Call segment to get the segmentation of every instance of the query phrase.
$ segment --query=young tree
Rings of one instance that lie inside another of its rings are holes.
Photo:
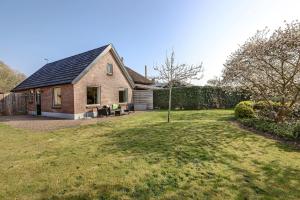
[[[175,83],[181,82],[185,82],[189,80],[196,79],[200,80],[203,76],[203,68],[202,63],[199,65],[176,64],[175,63],[175,54],[173,50],[170,56],[166,56],[165,64],[160,66],[154,67],[154,71],[155,69],[158,73],[158,75],[157,79],[162,81],[163,82],[167,83],[169,90],[169,99],[168,114],[167,121],[170,122],[171,103],[172,93],[172,88]]]
[[[270,34],[270,30],[266,28],[265,30],[259,31],[235,52],[231,54],[225,64],[225,68],[223,72],[223,78],[226,83],[235,86],[240,86],[252,92],[252,97],[255,99],[268,101],[276,99],[281,105],[275,116],[277,122],[283,121],[286,116],[297,101],[300,93],[300,23],[297,21],[291,23],[287,23],[282,27],[280,27]]]

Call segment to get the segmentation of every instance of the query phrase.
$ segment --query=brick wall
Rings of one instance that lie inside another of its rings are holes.
[[[41,108],[42,112],[49,112],[66,113],[73,114],[74,112],[74,94],[73,85],[71,84],[65,84],[67,85],[62,85],[45,87],[33,90],[35,95],[36,90],[40,90],[41,92]],[[61,89],[62,106],[59,108],[55,108],[52,106],[53,90],[56,87],[60,87]],[[27,101],[27,104],[28,112],[35,112],[36,110],[36,106],[35,97],[34,95],[33,102],[31,102]]]
[[[66,84],[68,85],[63,85],[50,87],[42,88],[41,102],[41,106],[42,112],[53,112],[66,113],[70,113],[70,114],[74,113],[74,100],[73,102],[74,96],[73,85],[71,84]],[[61,98],[62,104],[60,108],[54,108],[53,105],[52,101],[53,97],[53,88],[54,88],[57,87],[61,88]]]
[[[128,88],[128,101],[132,103],[132,89],[130,85],[125,77],[122,72],[119,65],[111,52],[109,52],[103,56],[88,72],[88,73],[83,76],[74,86],[75,109],[75,113],[82,113],[86,112],[91,111],[91,108],[86,106],[86,91],[88,86],[101,86],[101,105],[110,105],[114,103],[119,103],[119,88]],[[113,75],[107,75],[107,63],[113,64]]]

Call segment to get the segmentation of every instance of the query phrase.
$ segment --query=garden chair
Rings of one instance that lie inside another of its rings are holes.
[[[116,116],[120,116],[121,114],[121,106],[118,104],[112,104],[112,106],[111,113],[115,115]]]

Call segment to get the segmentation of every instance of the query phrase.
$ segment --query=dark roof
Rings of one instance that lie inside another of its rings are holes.
[[[135,84],[139,84],[150,85],[154,83],[150,80],[146,78],[142,75],[136,72],[130,68],[128,67],[126,67],[127,72],[128,72]]]
[[[11,91],[25,90],[26,89],[42,87],[54,85],[68,84],[72,82],[82,71],[86,69],[87,66],[95,60],[97,56],[101,54],[108,45],[107,45],[82,53],[66,58],[50,63],[45,65],[17,86]]]

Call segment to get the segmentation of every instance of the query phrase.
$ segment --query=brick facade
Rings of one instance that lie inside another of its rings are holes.
[[[110,51],[104,55],[88,72],[88,73],[83,76],[74,86],[74,90],[75,112],[76,114],[91,111],[91,106],[87,106],[86,99],[86,92],[88,86],[96,86],[101,88],[101,97],[100,99],[101,105],[110,105],[114,103],[119,103],[119,88],[128,88],[128,101],[132,103],[132,89],[129,83],[122,72],[119,65],[113,55]],[[107,67],[108,62],[113,65],[113,75],[107,75]]]
[[[73,85],[71,84],[67,84],[65,85],[51,86],[47,87],[39,88],[33,90],[35,94],[38,89],[41,93],[41,108],[42,112],[49,112],[64,113],[73,114],[74,112],[74,92]],[[53,96],[53,89],[55,88],[57,87],[61,88],[61,95],[62,105],[59,107],[54,107],[52,102]],[[28,99],[27,102],[27,109],[29,113],[34,112],[36,112],[36,100],[35,95],[32,102],[31,103]],[[29,93],[29,90],[25,92]]]

